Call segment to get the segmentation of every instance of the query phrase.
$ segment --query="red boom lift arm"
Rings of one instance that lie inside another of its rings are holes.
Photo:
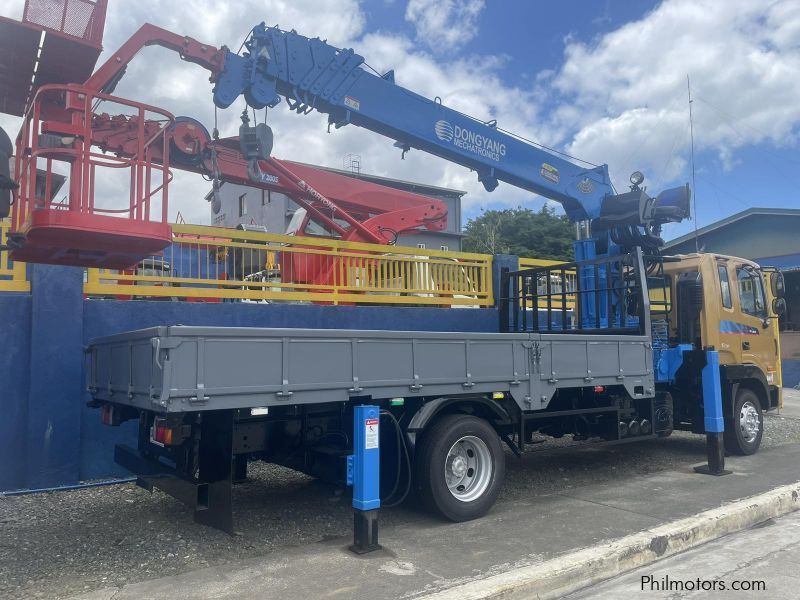
[[[438,200],[271,158],[249,162],[242,157],[236,137],[213,141],[201,125],[190,119],[155,120],[146,116],[147,111],[169,115],[157,108],[109,96],[123,75],[128,64],[142,48],[155,45],[172,50],[184,60],[208,69],[213,83],[221,68],[225,50],[179,35],[146,23],[81,85],[67,84],[55,89],[36,89],[17,143],[18,168],[17,174],[24,172],[30,184],[22,187],[12,228],[22,247],[11,254],[15,259],[87,266],[112,266],[154,253],[153,249],[169,243],[164,233],[169,166],[201,173],[227,181],[284,193],[308,211],[310,217],[341,239],[382,244],[393,243],[399,233],[416,229],[443,230],[446,225],[446,205]],[[108,151],[126,162],[114,166],[131,167],[130,227],[121,225],[122,219],[103,216],[99,213],[122,211],[96,208],[94,201],[94,170]],[[53,160],[68,160],[71,174],[69,205],[54,206],[49,198],[44,202],[32,195],[37,158],[46,162],[48,183]],[[121,101],[137,109],[137,114],[112,116],[94,111],[100,100]],[[164,195],[162,223],[148,225],[150,197],[156,192]],[[46,133],[71,141],[67,146],[52,148],[40,145],[37,136]],[[148,188],[153,168],[165,174],[163,183],[154,190]],[[92,152],[92,146],[103,150],[103,156]],[[95,242],[103,247],[92,252]],[[170,147],[176,158],[170,161]],[[47,212],[47,218],[34,218]],[[148,237],[148,228],[156,233]]]

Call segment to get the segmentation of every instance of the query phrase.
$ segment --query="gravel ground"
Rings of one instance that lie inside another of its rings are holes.
[[[158,490],[151,495],[131,484],[12,497],[0,497],[0,598],[58,598],[107,586],[155,578],[220,563],[258,556],[286,547],[326,541],[341,537],[343,543],[351,534],[351,511],[348,495],[295,472],[271,465],[251,464],[250,481],[234,488],[234,520],[242,533],[234,537],[193,523],[189,509]],[[507,478],[499,502],[509,502],[636,474],[650,473],[704,460],[704,437],[677,432],[668,439],[614,446],[577,448],[564,453],[563,448],[571,444],[566,438],[541,444],[521,460],[510,457],[507,462]],[[772,414],[765,416],[764,448],[800,441],[800,419]],[[382,527],[431,518],[405,507],[381,511]]]

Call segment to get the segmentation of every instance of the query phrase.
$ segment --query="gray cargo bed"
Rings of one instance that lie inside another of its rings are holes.
[[[89,391],[94,399],[165,412],[177,412],[345,401],[353,397],[370,396],[375,399],[418,396],[438,396],[509,391],[523,410],[543,410],[557,388],[597,385],[624,385],[632,397],[652,396],[654,387],[650,339],[643,336],[510,333],[444,333],[381,331],[243,328],[172,326],[140,330],[94,340],[90,343]]]

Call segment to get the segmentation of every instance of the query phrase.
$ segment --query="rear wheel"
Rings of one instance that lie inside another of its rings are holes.
[[[484,515],[495,502],[505,475],[505,456],[497,434],[489,423],[474,416],[456,414],[441,416],[423,435],[419,443],[415,460],[415,474],[417,491],[426,507],[453,521],[467,521]]]
[[[731,454],[742,455],[752,455],[759,449],[763,434],[763,416],[761,404],[756,393],[747,388],[738,388],[734,402],[733,416],[725,418],[725,427],[724,438],[726,451]]]

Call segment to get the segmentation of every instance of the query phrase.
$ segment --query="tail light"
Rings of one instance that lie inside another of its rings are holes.
[[[169,423],[166,418],[159,417],[155,418],[150,430],[150,442],[163,447],[180,445],[190,434],[191,430],[191,426],[182,423],[174,424]]]
[[[165,425],[163,424],[154,424],[154,430],[153,441],[157,442],[163,445],[172,445],[173,437],[173,430]]]
[[[101,421],[104,425],[117,426],[122,422],[121,416],[119,408],[111,404],[104,404],[101,408]]]

